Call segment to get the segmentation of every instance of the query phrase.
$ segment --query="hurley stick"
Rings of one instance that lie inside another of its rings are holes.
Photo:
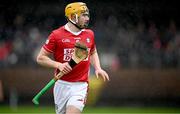
[[[82,61],[87,58],[88,54],[88,50],[85,44],[81,42],[77,42],[75,45],[75,49],[72,56],[71,60],[68,62],[69,64],[72,68],[76,65]],[[64,74],[61,72],[60,72],[52,79],[51,80],[47,85],[46,83],[46,86],[42,89],[41,90],[33,99],[32,101],[35,105],[39,105],[39,98],[45,93],[54,85],[57,80],[61,78]]]

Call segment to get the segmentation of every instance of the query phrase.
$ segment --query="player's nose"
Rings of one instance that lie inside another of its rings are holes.
[[[89,23],[89,17],[85,19],[85,23]]]
[[[85,21],[89,21],[90,17],[89,19],[89,16],[85,16]]]

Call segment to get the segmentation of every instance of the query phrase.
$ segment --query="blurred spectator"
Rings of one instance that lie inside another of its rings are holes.
[[[8,63],[7,59],[10,54],[12,47],[12,43],[9,41],[1,41],[0,44],[0,67],[8,66],[7,65],[7,61]]]
[[[168,17],[166,20],[170,21],[169,25],[167,28],[164,23],[157,23],[157,19],[143,18],[143,7],[137,7],[139,6],[143,6],[143,2],[141,3],[136,2],[136,7],[131,7],[133,5],[124,3],[120,5],[115,2],[113,2],[108,5],[100,2],[101,4],[97,3],[97,5],[90,5],[94,16],[95,20],[92,20],[92,28],[95,32],[96,42],[100,51],[103,51],[103,53],[112,54],[112,56],[117,55],[116,60],[111,60],[110,65],[112,62],[114,67],[127,67],[131,68],[146,67],[151,68],[176,67],[180,66],[180,34],[175,20],[168,20]],[[40,48],[41,44],[46,40],[48,35],[51,30],[59,26],[59,24],[63,24],[65,20],[63,18],[64,13],[62,8],[64,1],[60,4],[55,2],[50,4],[47,2],[41,2],[34,5],[30,4],[27,4],[23,2],[22,5],[15,4],[14,6],[9,6],[9,8],[4,7],[4,10],[1,10],[0,21],[0,67],[9,67],[15,65],[30,65],[34,66],[36,54]],[[117,66],[114,61],[119,61]],[[8,12],[11,12],[13,9],[13,14]],[[150,11],[154,9],[149,9]],[[128,7],[122,6],[124,5]]]

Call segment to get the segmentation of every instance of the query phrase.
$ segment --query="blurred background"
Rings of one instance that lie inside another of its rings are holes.
[[[96,106],[120,107],[124,106],[137,107],[144,107],[148,106],[153,107],[180,107],[180,28],[179,5],[176,0],[84,0],[87,4],[90,10],[90,15],[91,19],[89,28],[90,28],[94,31],[96,43],[102,66],[108,73],[111,79],[110,82],[104,83],[101,79],[97,80],[94,76],[94,69],[91,67],[90,88],[87,104],[87,106]],[[38,0],[34,1],[26,0],[6,0],[0,2],[0,107],[7,106],[11,109],[15,109],[22,105],[33,105],[31,100],[42,87],[53,77],[53,69],[49,69],[42,67],[36,63],[36,57],[39,50],[46,40],[51,31],[63,25],[67,22],[64,16],[64,9],[67,4],[74,1],[72,0]],[[41,98],[41,105],[54,106],[53,99],[52,90],[51,90]]]

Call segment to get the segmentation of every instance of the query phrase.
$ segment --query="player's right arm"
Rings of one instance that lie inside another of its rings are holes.
[[[68,63],[67,62],[63,63],[58,62],[53,60],[52,58],[51,60],[51,56],[52,54],[44,49],[45,48],[41,48],[41,49],[37,57],[37,63],[43,66],[53,68],[58,69],[64,74],[65,74],[69,73],[72,69]]]
[[[53,68],[57,68],[62,64],[60,63],[55,61],[50,58],[51,55],[52,57],[52,54],[48,52],[43,48],[42,47],[37,57],[37,63],[43,66]]]

